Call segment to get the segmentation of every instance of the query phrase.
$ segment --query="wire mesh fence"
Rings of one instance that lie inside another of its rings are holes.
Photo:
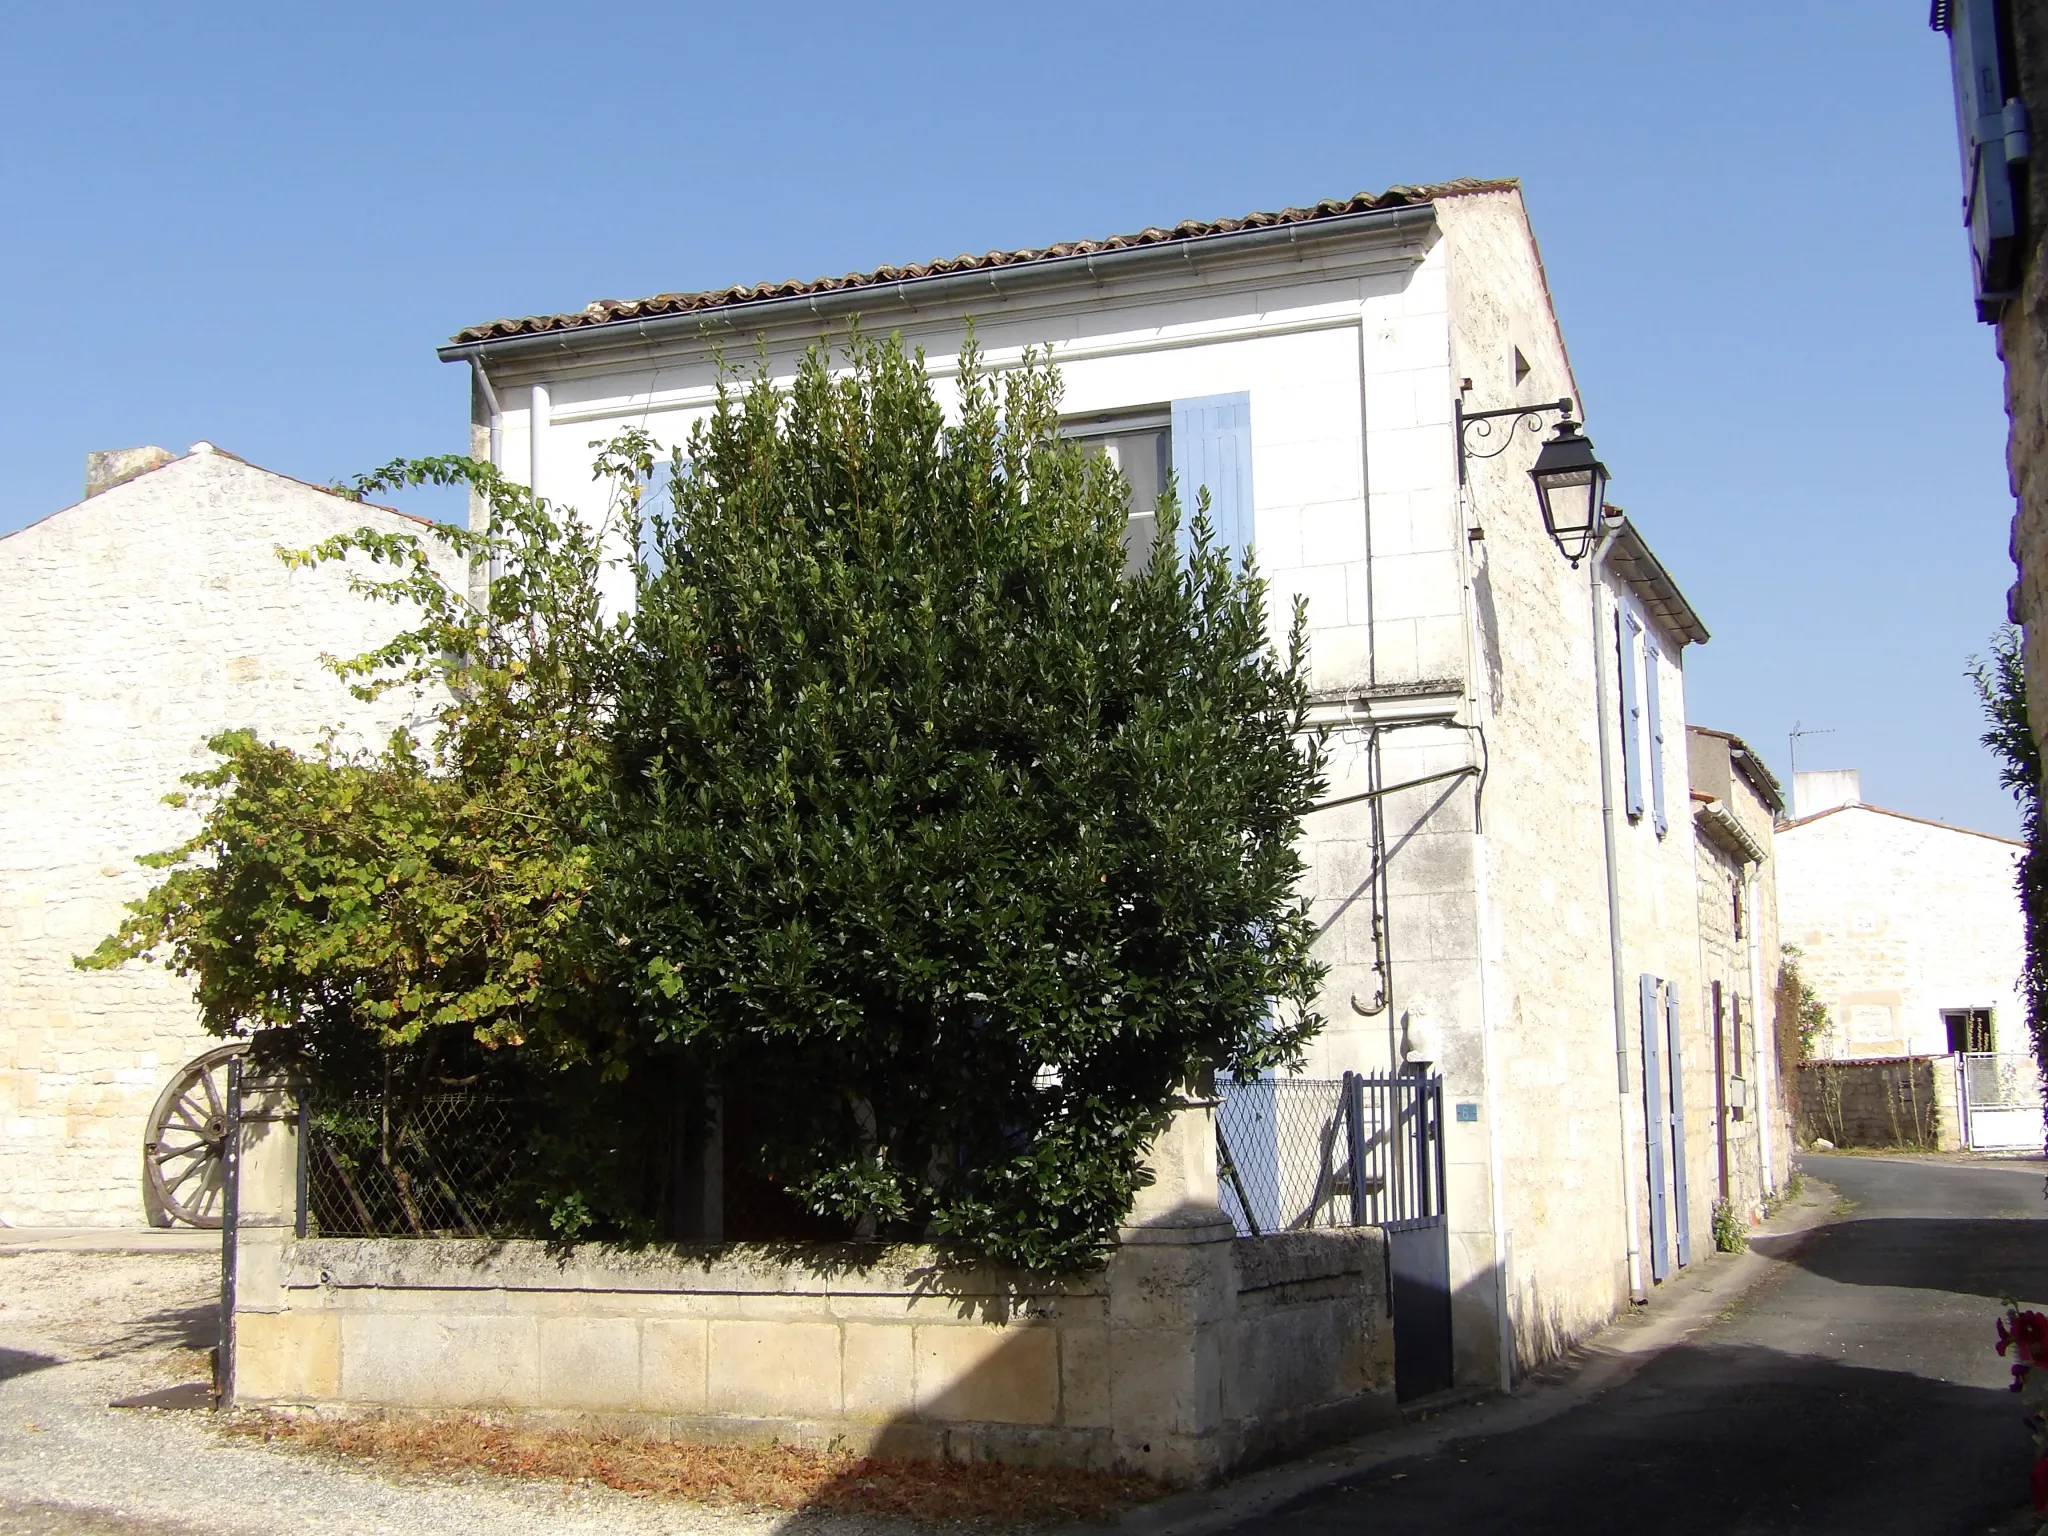
[[[1432,1076],[1347,1074],[1342,1080],[1272,1079],[1223,1085],[1216,1114],[1220,1201],[1241,1235],[1394,1223],[1443,1215],[1442,1079]]]
[[[504,1228],[519,1145],[510,1103],[481,1095],[434,1095],[395,1107],[374,1096],[315,1103],[306,1125],[304,1201],[307,1233],[316,1236],[484,1237]]]
[[[1967,1105],[1979,1108],[2031,1108],[2042,1102],[2040,1069],[2030,1053],[1968,1053],[1961,1056]]]

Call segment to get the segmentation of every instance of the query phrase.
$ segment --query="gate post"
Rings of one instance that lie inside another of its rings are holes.
[[[1363,1120],[1364,1098],[1364,1080],[1360,1074],[1346,1071],[1342,1085],[1343,1109],[1346,1125],[1350,1181],[1351,1224],[1355,1227],[1369,1224],[1370,1209],[1367,1182],[1366,1134]]]

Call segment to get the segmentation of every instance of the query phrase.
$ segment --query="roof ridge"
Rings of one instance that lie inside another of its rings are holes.
[[[2000,842],[2023,850],[2027,845],[2024,841],[1894,810],[1860,801],[1855,801],[1828,807],[1820,811],[1779,823],[1776,830],[1782,832],[1805,826],[1842,811],[1861,810],[1937,829]]]
[[[1397,184],[1380,193],[1359,192],[1346,199],[1325,199],[1311,205],[1216,220],[1184,220],[1169,228],[1150,226],[1134,233],[1013,250],[960,255],[904,266],[886,265],[841,276],[735,285],[692,292],[667,292],[636,300],[598,299],[578,311],[501,319],[462,329],[450,340],[455,346],[616,323],[656,316],[717,309],[766,300],[879,286],[960,272],[993,269],[1138,247],[1175,243],[1253,229],[1306,224],[1353,214],[1424,204],[1456,196],[1520,190],[1519,178],[1460,178],[1432,184]]]
[[[189,450],[115,485],[48,512],[26,524],[0,535],[0,542],[30,531],[56,518],[90,505],[146,478],[192,462],[215,458],[227,460],[245,469],[299,486],[367,510],[392,515],[431,529],[442,525],[429,518],[394,507],[348,496],[336,485],[320,485],[256,463],[206,440],[202,440]]]

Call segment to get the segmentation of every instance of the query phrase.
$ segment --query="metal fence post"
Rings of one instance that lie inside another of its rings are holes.
[[[1369,1225],[1370,1205],[1367,1187],[1366,1138],[1363,1115],[1364,1103],[1364,1080],[1358,1073],[1348,1071],[1344,1074],[1342,1092],[1347,1131],[1347,1154],[1350,1164],[1351,1225],[1358,1226]]]
[[[309,1141],[311,1130],[310,1104],[313,1090],[310,1082],[301,1082],[296,1088],[297,1108],[297,1137],[295,1163],[295,1213],[294,1231],[297,1238],[304,1239],[308,1234]]]
[[[1434,1075],[1430,1082],[1431,1101],[1431,1139],[1434,1145],[1436,1204],[1429,1214],[1439,1216],[1447,1215],[1446,1143],[1447,1138],[1444,1132],[1443,1081],[1441,1075]]]

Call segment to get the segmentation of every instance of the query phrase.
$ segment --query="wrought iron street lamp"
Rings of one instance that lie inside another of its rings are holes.
[[[1608,474],[1574,419],[1567,416],[1558,423],[1554,436],[1544,443],[1531,472],[1546,529],[1575,570],[1584,559],[1602,530]]]

